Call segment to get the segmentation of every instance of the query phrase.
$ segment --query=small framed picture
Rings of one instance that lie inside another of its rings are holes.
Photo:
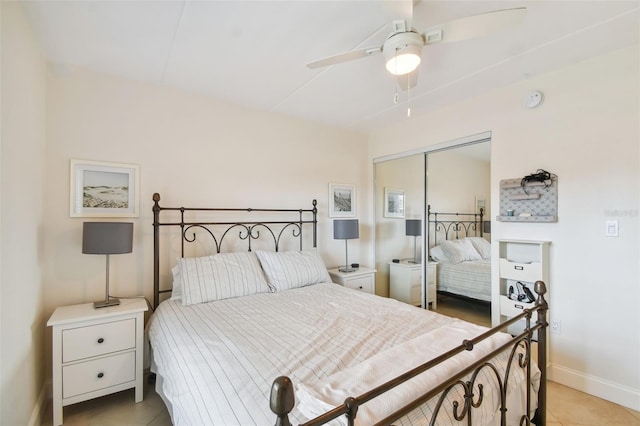
[[[329,217],[356,217],[356,186],[351,184],[339,184],[329,183]]]
[[[405,218],[405,195],[404,190],[392,188],[384,188],[385,194],[384,217],[395,218]]]
[[[483,213],[485,216],[487,215],[486,200],[484,197],[480,197],[476,196],[475,199],[476,211],[474,213],[479,214],[482,208]]]
[[[102,162],[85,160],[72,159],[70,163],[70,217],[139,217],[139,166],[132,164]]]

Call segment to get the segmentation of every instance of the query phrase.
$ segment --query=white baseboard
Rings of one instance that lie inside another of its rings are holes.
[[[562,366],[552,363],[548,371],[548,379],[550,380],[598,397],[640,412],[640,390],[626,386],[604,379]]]
[[[51,382],[47,380],[44,384],[34,407],[30,418],[27,426],[38,426],[42,425],[43,421],[43,415],[48,403],[51,398]]]

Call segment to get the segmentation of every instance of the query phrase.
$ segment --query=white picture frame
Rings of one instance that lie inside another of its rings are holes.
[[[329,183],[329,217],[344,218],[351,218],[356,217],[356,186],[353,184],[345,184]]]
[[[483,214],[486,218],[488,212],[487,211],[487,206],[486,197],[476,196],[475,199],[475,213],[478,214],[480,213],[480,209],[483,209]]]
[[[70,217],[139,217],[139,166],[134,164],[105,162],[75,159],[70,160]]]
[[[405,191],[401,189],[394,188],[390,188],[384,187],[384,217],[391,218],[405,218]]]

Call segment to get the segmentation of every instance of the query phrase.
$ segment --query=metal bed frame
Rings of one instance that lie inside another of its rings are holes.
[[[312,246],[317,248],[317,200],[312,200],[312,209],[266,209],[244,208],[197,208],[175,207],[161,207],[159,203],[161,199],[159,193],[153,193],[154,259],[154,309],[160,304],[160,294],[172,292],[172,288],[160,289],[160,229],[164,227],[179,227],[181,232],[180,247],[180,256],[185,257],[185,244],[197,241],[197,231],[201,231],[210,237],[211,252],[220,253],[224,239],[234,230],[238,231],[237,239],[247,241],[247,250],[251,252],[253,241],[260,239],[262,235],[267,235],[273,245],[273,250],[278,251],[284,238],[291,237],[298,243],[299,249],[303,250],[303,238],[305,225],[310,225],[312,236]],[[198,214],[213,212],[248,213],[246,215],[263,214],[254,220],[230,221],[222,221],[200,220]],[[162,221],[160,217],[162,211],[169,212],[179,212],[177,220]],[[274,220],[265,220],[265,216],[275,216]],[[289,229],[291,234],[285,233]]]
[[[546,419],[547,314],[548,305],[545,299],[546,287],[542,281],[537,281],[534,288],[537,294],[537,299],[534,307],[471,340],[465,340],[457,347],[361,395],[347,398],[343,404],[314,419],[304,423],[305,426],[320,425],[342,416],[346,416],[348,425],[354,425],[359,406],[388,391],[414,377],[428,371],[453,356],[464,351],[472,351],[476,344],[521,320],[526,322],[524,331],[482,358],[429,391],[421,397],[382,420],[378,424],[387,425],[407,414],[429,400],[438,398],[430,425],[437,424],[438,413],[442,410],[450,409],[457,420],[472,425],[472,411],[483,403],[483,384],[478,380],[480,370],[489,369],[500,387],[501,413],[501,424],[506,426],[506,391],[512,369],[519,368],[525,370],[527,390],[527,412],[522,414],[520,425],[546,425]],[[160,207],[160,194],[155,193],[153,197],[154,255],[154,307],[159,306],[161,293],[171,293],[171,289],[160,289],[160,229],[164,227],[178,227],[181,233],[181,255],[184,256],[185,244],[195,242],[197,238],[195,230],[199,230],[212,239],[212,251],[219,253],[224,239],[233,230],[238,230],[237,239],[247,242],[247,249],[251,251],[253,242],[265,234],[270,237],[276,251],[281,247],[281,240],[285,235],[299,240],[299,246],[302,250],[304,225],[311,225],[313,247],[317,246],[317,201],[313,200],[311,209],[259,209]],[[274,414],[276,426],[290,426],[288,415],[295,406],[294,385],[288,377],[282,376],[275,379],[271,387],[270,408]],[[220,221],[198,220],[197,213],[225,212],[273,214],[280,215],[288,219],[262,220]],[[538,363],[541,373],[538,395],[538,408],[534,418],[530,419],[532,340],[537,340]],[[507,370],[502,375],[491,359],[507,349],[510,353]],[[464,401],[455,401],[450,408],[444,406],[445,398],[456,386],[464,390]],[[163,211],[177,211],[178,220],[162,221],[160,217]],[[532,322],[533,314],[537,312],[537,322]],[[186,218],[194,213],[196,218]],[[524,349],[521,354],[518,348]]]
[[[432,248],[439,244],[439,237],[445,240],[457,239],[467,237],[484,237],[484,209],[480,208],[478,213],[461,213],[435,212],[431,210],[431,205],[427,205],[427,247]],[[489,301],[482,300],[452,292],[437,290],[438,294],[455,298],[486,306],[490,305]]]
[[[431,247],[438,245],[438,235],[444,236],[444,240],[455,239],[467,236],[474,236],[483,237],[484,233],[483,220],[485,210],[481,207],[479,213],[457,213],[435,212],[431,211],[431,205],[427,205],[427,209],[428,227],[427,226],[428,238],[428,246]],[[433,239],[433,245],[430,244]]]

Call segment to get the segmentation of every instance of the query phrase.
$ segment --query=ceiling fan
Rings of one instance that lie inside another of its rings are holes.
[[[413,11],[412,3],[408,2],[410,7],[405,9],[402,14],[405,18],[392,21],[392,31],[381,46],[360,49],[342,53],[308,63],[307,66],[312,69],[333,65],[382,53],[385,59],[386,70],[397,77],[399,86],[404,90],[413,87],[417,84],[417,69],[421,61],[422,48],[435,43],[452,42],[459,41],[477,37],[521,23],[526,14],[526,7],[498,10],[456,19],[443,24],[437,25],[420,32],[411,27],[411,22]]]

